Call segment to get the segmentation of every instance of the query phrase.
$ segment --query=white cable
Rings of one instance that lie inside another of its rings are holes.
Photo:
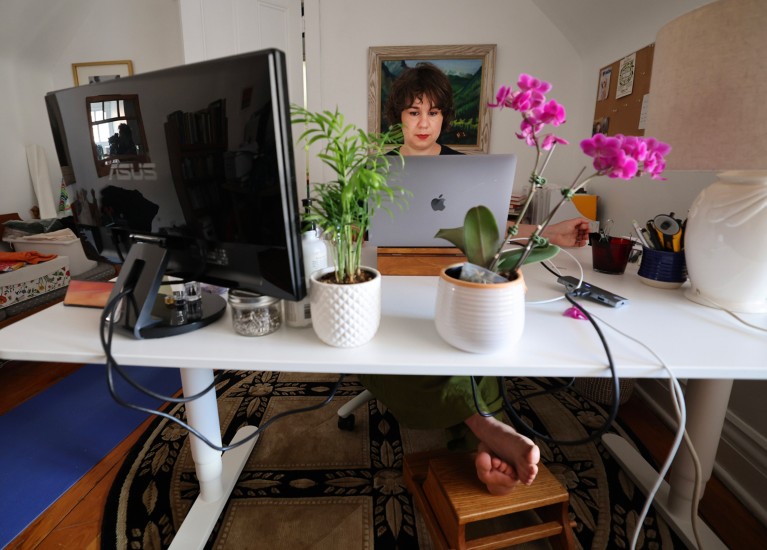
[[[767,332],[767,328],[758,326],[751,323],[740,317],[735,313],[727,309],[716,302],[707,297],[700,294],[696,294],[696,298],[701,298],[705,300],[711,304],[711,306],[724,312],[730,315],[738,321],[744,325],[759,331]]]
[[[667,458],[658,474],[656,481],[648,493],[646,502],[637,520],[636,527],[630,545],[631,550],[635,549],[642,526],[654,498],[662,483],[681,444],[681,440],[684,439],[692,458],[695,472],[695,480],[691,510],[691,525],[698,549],[703,549],[698,528],[698,504],[700,497],[702,470],[699,459],[685,428],[686,424],[686,410],[683,393],[680,384],[672,371],[658,354],[648,346],[639,340],[608,323],[592,313],[593,317],[619,334],[638,344],[648,351],[660,364],[668,374],[672,400],[674,405],[679,426],[670,451]]]
[[[579,272],[579,282],[577,286],[580,287],[585,279],[584,271],[582,265],[575,257],[575,256],[565,249],[563,248],[559,250],[566,253],[574,261],[578,268]],[[550,299],[534,301],[526,301],[526,305],[539,305],[551,303],[565,299],[564,298],[564,293]],[[557,267],[550,260],[546,260],[544,263],[548,264],[557,274],[561,276],[561,273]],[[514,240],[526,240],[524,239],[513,239],[510,243]]]
[[[700,538],[697,528],[698,514],[698,508],[701,497],[701,491],[702,489],[700,479],[703,475],[698,473],[702,470],[698,455],[691,450],[693,449],[691,441],[685,430],[685,440],[691,452],[692,459],[696,470],[696,482],[694,487],[691,513],[692,527],[698,547],[702,549]],[[749,322],[737,315],[737,314],[711,299],[701,295],[697,296],[709,302],[713,306],[728,314],[747,327],[763,332],[767,332],[767,328],[756,325]]]
[[[638,518],[635,530],[631,542],[630,549],[635,550],[639,534],[650,507],[681,445],[682,438],[688,447],[692,459],[695,472],[695,481],[691,509],[691,523],[693,534],[699,549],[703,549],[698,528],[698,506],[700,498],[702,471],[699,459],[686,430],[686,410],[683,392],[679,383],[672,371],[658,354],[645,344],[632,336],[619,330],[593,313],[593,317],[619,334],[633,341],[643,347],[657,360],[667,373],[669,378],[670,393],[676,414],[679,427],[666,460],[658,474],[656,481],[648,493],[645,504]],[[579,270],[579,282],[576,288],[580,287],[584,280],[584,271],[581,263],[568,250],[562,249],[575,262]],[[527,304],[536,305],[551,303],[564,298],[564,295],[552,299],[527,302]],[[761,330],[765,329],[752,325],[731,312],[716,304],[721,309],[745,324]],[[553,270],[560,274],[556,266],[549,262]],[[511,239],[510,242],[525,239]]]
[[[660,357],[648,346],[634,337],[619,330],[596,315],[592,314],[594,318],[618,333],[645,348],[650,354],[654,356],[667,373],[669,378],[670,391],[679,426],[667,458],[658,474],[657,479],[648,493],[645,504],[637,520],[636,527],[630,545],[631,550],[635,549],[641,529],[650,507],[681,445],[682,439],[684,439],[692,458],[695,472],[695,482],[691,512],[691,524],[698,548],[702,550],[701,540],[698,529],[698,503],[700,499],[700,488],[702,475],[700,461],[685,428],[687,419],[683,393],[679,383],[672,371]],[[576,289],[581,286],[585,277],[582,265],[573,255],[565,249],[560,249],[572,258],[579,270],[579,281]],[[530,306],[551,303],[564,298],[563,295],[552,299],[527,302]],[[549,262],[552,269],[561,275],[557,267]],[[747,323],[730,312],[725,310],[742,322]],[[510,242],[523,239],[511,239]]]

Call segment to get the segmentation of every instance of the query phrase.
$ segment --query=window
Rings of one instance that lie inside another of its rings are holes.
[[[148,149],[137,95],[113,95],[109,96],[95,96],[86,98],[91,132],[91,140],[97,173],[101,177],[108,175],[114,167],[140,169],[141,164],[150,162]]]

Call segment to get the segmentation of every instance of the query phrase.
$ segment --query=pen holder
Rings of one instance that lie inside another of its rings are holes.
[[[620,274],[624,273],[630,254],[634,244],[631,240],[619,237],[603,237],[598,233],[589,233],[589,240],[592,250],[592,255],[593,269],[598,272],[610,274]]]
[[[642,282],[651,286],[671,289],[680,287],[687,279],[687,272],[684,251],[676,252],[661,250],[657,250],[643,247],[643,251],[638,274]]]

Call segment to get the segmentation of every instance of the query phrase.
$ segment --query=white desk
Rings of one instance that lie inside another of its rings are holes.
[[[180,367],[184,393],[190,395],[207,386],[213,379],[212,369],[277,370],[299,372],[590,377],[609,376],[604,350],[591,324],[561,315],[569,305],[566,301],[528,306],[525,332],[519,348],[512,352],[480,356],[455,350],[441,340],[433,324],[436,283],[435,277],[384,277],[383,285],[382,323],[374,340],[358,349],[335,349],[320,342],[311,329],[284,328],[264,338],[245,338],[234,333],[228,316],[197,332],[165,339],[137,341],[116,333],[112,353],[121,365]],[[696,379],[687,383],[688,429],[702,460],[705,482],[710,476],[733,379],[767,379],[767,340],[762,333],[745,327],[726,314],[685,300],[682,290],[661,290],[641,284],[634,265],[623,276],[605,275],[591,271],[589,247],[574,253],[584,264],[586,281],[629,298],[630,303],[617,310],[586,301],[585,306],[611,324],[652,347],[674,371],[678,378]],[[98,336],[99,310],[66,307],[60,304],[0,330],[0,358],[65,362],[105,362]],[[192,450],[201,484],[200,497],[173,543],[181,548],[202,547],[231,490],[252,447],[245,445],[223,457],[192,437]],[[692,546],[689,513],[693,484],[688,466],[675,467],[671,487],[665,486],[655,504]],[[640,346],[604,328],[620,377],[666,378],[666,374],[651,355]],[[215,396],[211,395],[187,405],[188,420],[214,442],[221,442]],[[529,300],[540,300],[560,295],[564,287],[538,265],[525,269]],[[578,275],[571,261],[561,253],[556,262],[567,274]],[[614,449],[622,463],[641,461],[638,456],[626,457],[629,450]],[[767,314],[743,316],[759,326],[767,326]],[[652,476],[645,466],[636,481],[647,490],[645,478]]]

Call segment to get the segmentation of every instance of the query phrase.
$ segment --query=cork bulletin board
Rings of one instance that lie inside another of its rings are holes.
[[[618,134],[644,136],[644,123],[649,103],[649,94],[654,45],[653,43],[646,47],[630,54],[601,69],[598,75],[593,128],[593,133],[600,132],[609,135]]]

